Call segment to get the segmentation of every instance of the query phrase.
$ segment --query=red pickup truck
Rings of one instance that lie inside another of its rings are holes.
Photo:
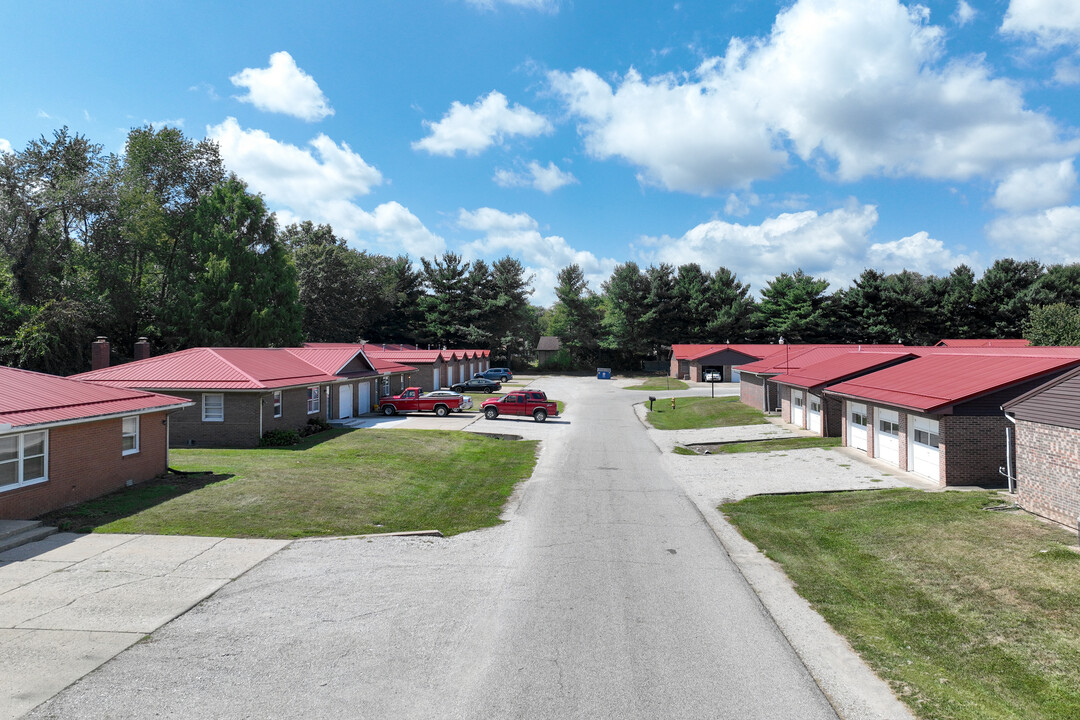
[[[421,387],[409,387],[397,396],[385,397],[379,401],[379,408],[383,414],[389,416],[399,413],[423,411],[434,411],[436,415],[442,417],[446,416],[453,410],[458,410],[463,402],[463,396],[449,397],[441,395],[430,397],[424,395]]]
[[[557,404],[552,401],[539,399],[534,391],[519,390],[495,398],[491,398],[482,402],[480,408],[487,419],[495,419],[501,414],[526,416],[531,415],[536,422],[544,422],[548,416],[558,416]]]

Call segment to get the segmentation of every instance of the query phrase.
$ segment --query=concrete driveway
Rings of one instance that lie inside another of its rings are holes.
[[[0,700],[0,719],[16,718],[183,613],[288,543],[281,541],[159,536],[59,534],[0,554]]]

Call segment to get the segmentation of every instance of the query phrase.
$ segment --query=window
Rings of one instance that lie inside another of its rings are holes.
[[[122,418],[122,454],[125,455],[139,453],[139,433],[140,425],[138,416],[130,416]]]
[[[821,412],[821,404],[820,400],[816,399],[811,399],[810,404],[810,410],[814,412]]]
[[[205,422],[223,422],[224,418],[224,403],[223,399],[224,395],[220,393],[207,393],[202,395],[202,420]]]
[[[10,489],[47,480],[47,431],[6,436],[0,439],[0,489]]]
[[[307,387],[307,410],[308,414],[318,413],[320,409],[320,394],[318,386]]]
[[[282,416],[282,391],[273,391],[273,418],[279,418]]]
[[[899,423],[881,419],[878,426],[881,433],[892,435],[899,435]]]
[[[792,393],[792,404],[796,407],[803,407],[804,403],[804,399],[801,393],[796,394]]]
[[[851,421],[853,425],[864,427],[867,425],[867,417],[865,413],[855,412],[851,412]]]
[[[939,446],[939,437],[937,433],[930,432],[926,430],[915,429],[914,434],[914,441],[920,444],[936,448]]]

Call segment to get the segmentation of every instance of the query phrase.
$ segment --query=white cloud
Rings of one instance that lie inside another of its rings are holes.
[[[432,154],[452,156],[460,150],[469,155],[477,155],[495,143],[502,143],[507,137],[515,136],[534,137],[552,132],[553,127],[546,118],[521,105],[510,107],[506,97],[497,91],[493,91],[486,96],[480,98],[472,105],[467,106],[457,101],[453,102],[450,109],[439,122],[424,121],[424,125],[430,130],[430,134],[412,144],[413,149],[426,151]]]
[[[177,129],[183,129],[185,121],[183,118],[178,118],[174,119],[152,120],[143,120],[143,126],[151,126],[159,130],[165,127],[171,127]]]
[[[471,5],[486,10],[492,10],[499,5],[506,5],[552,13],[557,12],[559,7],[559,0],[465,0]]]
[[[977,16],[977,11],[965,0],[959,0],[957,7],[952,17],[953,21],[959,26],[963,27],[972,21]]]
[[[945,247],[942,241],[931,238],[927,232],[921,231],[913,235],[894,241],[871,244],[866,253],[865,266],[881,270],[887,273],[898,272],[905,269],[928,275],[945,275],[962,262],[970,266],[979,265],[975,256],[955,254]]]
[[[991,201],[993,205],[1014,213],[1019,213],[1067,204],[1078,186],[1078,176],[1071,159],[1057,163],[1049,163],[1034,167],[1016,170],[1000,183]]]
[[[528,165],[526,172],[517,172],[505,169],[497,170],[493,180],[502,187],[530,187],[548,194],[568,184],[579,183],[572,173],[559,169],[553,162],[549,162],[547,167],[542,166],[536,161],[531,161]]]
[[[290,115],[310,122],[320,120],[335,113],[327,99],[314,79],[298,67],[289,52],[280,51],[271,55],[269,68],[246,68],[229,79],[234,85],[249,90],[246,95],[237,97],[240,101],[251,103],[260,110]]]
[[[1060,45],[1072,45],[1080,43],[1080,5],[1073,0],[1011,0],[1001,27],[1002,32],[1031,38],[1040,45],[1047,47],[1054,47]]]
[[[11,143],[7,140],[3,138],[0,138],[0,154],[9,154],[14,152]]]
[[[988,238],[1006,255],[1017,258],[1037,257],[1043,263],[1069,263],[1080,262],[1080,206],[1059,206],[1032,214],[1002,218],[991,222],[986,229]]]
[[[641,168],[640,180],[674,190],[705,194],[725,188],[739,188],[782,171],[793,153],[822,172],[848,182],[875,175],[964,180],[978,175],[993,175],[1020,162],[1060,160],[1076,153],[1077,147],[1059,141],[1060,129],[1047,114],[1026,109],[1019,84],[995,76],[981,55],[945,62],[943,30],[928,23],[928,10],[921,6],[908,7],[895,0],[800,0],[778,14],[770,35],[761,39],[732,39],[725,56],[706,59],[693,73],[644,79],[633,68],[611,85],[589,69],[549,73],[549,84],[579,120],[587,152],[600,159],[620,157]]]
[[[746,193],[741,197],[734,193],[730,193],[726,201],[724,210],[725,214],[740,217],[747,215],[752,207],[760,204],[760,197],[754,193]]]
[[[1054,81],[1062,85],[1073,85],[1080,84],[1080,61],[1076,58],[1069,57],[1059,59],[1054,66]]]
[[[481,233],[483,237],[464,245],[463,252],[466,259],[481,258],[485,259],[502,257],[508,254],[518,258],[526,268],[527,274],[535,274],[533,302],[547,306],[555,301],[554,289],[559,270],[574,263],[581,267],[592,291],[600,292],[601,283],[607,280],[617,263],[611,258],[598,258],[591,252],[574,249],[563,237],[555,235],[546,236],[541,233],[537,221],[526,213],[510,214],[485,206],[474,211],[459,210],[458,225],[464,229]]]
[[[251,189],[264,195],[269,205],[277,210],[280,222],[284,224],[306,220],[331,224],[336,232],[362,247],[368,247],[387,254],[407,253],[414,257],[435,255],[445,250],[445,240],[426,228],[421,221],[406,208],[397,202],[382,203],[369,213],[354,202],[355,198],[366,195],[383,181],[381,173],[367,163],[345,143],[338,144],[321,133],[304,148],[278,141],[262,130],[245,130],[231,116],[219,125],[207,127],[207,137],[218,143],[225,165],[249,183]]]

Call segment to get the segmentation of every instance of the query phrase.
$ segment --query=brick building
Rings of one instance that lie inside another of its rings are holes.
[[[140,391],[97,386],[69,379],[0,366],[0,519],[30,518],[69,505],[76,504],[165,473],[168,466],[168,441],[171,414],[192,405],[184,399]]]

